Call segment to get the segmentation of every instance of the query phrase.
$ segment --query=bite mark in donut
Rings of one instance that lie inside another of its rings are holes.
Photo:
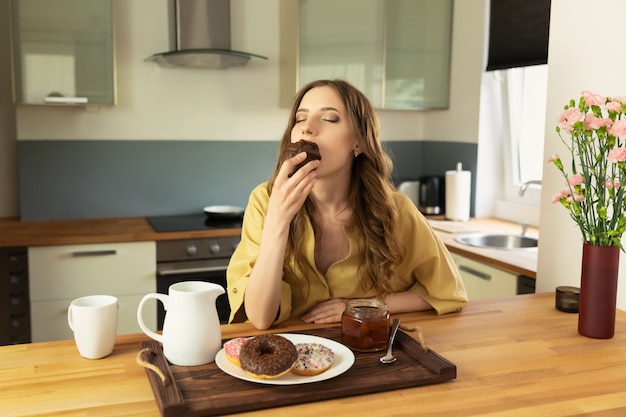
[[[256,336],[242,345],[240,352],[240,359],[241,367],[245,372],[253,377],[261,379],[272,379],[284,375],[292,369],[298,357],[298,353],[294,344],[283,336],[270,334]]]
[[[283,154],[283,160],[292,158],[301,152],[306,152],[307,156],[305,160],[293,168],[292,172],[288,175],[291,176],[298,170],[303,166],[310,161],[315,160],[322,160],[318,145],[313,142],[305,140],[301,140],[291,144],[286,147]]]

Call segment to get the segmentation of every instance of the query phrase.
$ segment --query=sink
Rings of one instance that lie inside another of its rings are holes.
[[[538,243],[538,239],[533,237],[519,235],[505,234],[472,234],[455,237],[455,240],[460,243],[472,246],[488,248],[503,249],[514,250],[536,248]]]

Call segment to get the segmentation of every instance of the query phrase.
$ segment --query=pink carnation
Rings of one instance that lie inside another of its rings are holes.
[[[555,153],[550,156],[550,157],[547,161],[547,163],[550,163],[555,161],[559,159],[559,157],[557,153]]]
[[[606,109],[613,112],[621,112],[622,107],[622,103],[618,101],[609,101],[605,106]]]
[[[583,97],[586,105],[592,106],[593,105],[600,106],[605,104],[606,100],[607,99],[603,96],[592,93],[588,91],[583,91],[581,94]]]
[[[605,181],[605,186],[607,189],[618,188],[621,186],[620,181],[617,179],[613,180],[609,179]]]
[[[578,108],[572,107],[567,109],[559,116],[557,120],[563,129],[569,132],[573,129],[573,124],[583,119],[583,115]]]
[[[567,198],[570,194],[569,190],[563,190],[558,193],[552,196],[552,203],[560,202],[561,198]]]
[[[583,184],[584,180],[582,174],[578,173],[577,174],[570,176],[567,181],[570,186],[574,186]]]
[[[608,161],[612,163],[616,163],[624,161],[626,161],[626,148],[620,147],[614,147],[609,153],[607,157]]]
[[[612,126],[607,129],[607,132],[611,135],[619,138],[623,138],[626,137],[626,119],[621,119],[623,120],[617,120]]]
[[[613,101],[618,102],[622,104],[626,104],[626,96],[617,96],[612,98]]]
[[[573,195],[566,198],[566,201],[571,204],[571,203],[576,202],[581,202],[585,200],[585,199],[584,195],[574,193]]]
[[[609,126],[611,126],[612,122],[612,120],[608,118],[599,118],[595,117],[592,113],[588,113],[585,117],[585,124],[588,129],[598,129],[602,127]]]

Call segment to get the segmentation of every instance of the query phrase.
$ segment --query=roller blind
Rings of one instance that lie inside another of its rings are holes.
[[[535,65],[546,64],[548,56],[549,25],[551,0],[491,0],[490,7],[489,46],[487,71]]]

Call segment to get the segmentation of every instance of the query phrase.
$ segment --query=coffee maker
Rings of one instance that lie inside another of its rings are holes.
[[[443,215],[445,210],[445,177],[437,175],[430,175],[419,178],[418,185],[418,208],[422,214],[429,215]]]
[[[417,180],[412,180],[404,181],[398,186],[399,191],[407,195],[420,211],[423,215],[443,215],[445,210],[445,176],[434,176],[430,175],[421,177]]]

